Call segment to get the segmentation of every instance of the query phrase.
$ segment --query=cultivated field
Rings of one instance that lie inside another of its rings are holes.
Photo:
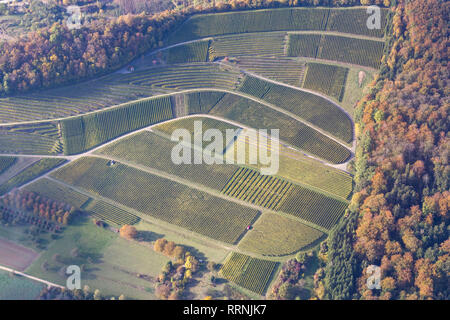
[[[64,185],[46,178],[42,178],[26,186],[25,190],[37,193],[42,196],[62,202],[66,203],[76,208],[80,209],[90,198],[86,195],[76,191]]]
[[[332,163],[340,163],[344,162],[350,157],[351,153],[349,150],[330,138],[284,114],[256,102],[232,94],[228,94],[211,110],[210,114],[235,121],[252,128],[280,129],[280,139],[312,155],[326,160]]]
[[[0,239],[0,265],[4,266],[20,271],[24,270],[38,257],[38,253],[30,249],[4,239]]]
[[[280,215],[268,213],[264,213],[258,220],[253,227],[239,243],[239,249],[267,256],[280,256],[292,254],[304,248],[323,236],[322,232],[305,225],[297,221]]]
[[[271,261],[263,260],[251,257],[240,253],[232,252],[227,258],[220,271],[220,274],[225,278],[244,288],[252,291],[262,296],[266,291],[274,272],[278,268],[279,263]]]
[[[0,300],[34,300],[38,298],[39,294],[46,285],[18,275],[13,275],[8,272],[0,270]]]
[[[120,161],[122,160],[162,171],[179,177],[220,191],[230,178],[231,178],[238,167],[234,165],[220,164],[213,165],[201,164],[174,164],[171,158],[171,152],[176,143],[169,140],[169,139],[150,132],[144,132],[122,139],[97,151],[97,153],[111,157]]]
[[[14,165],[17,160],[17,158],[15,157],[0,157],[0,174],[1,174],[7,170],[13,165]]]
[[[99,200],[93,200],[83,209],[90,213],[94,218],[121,226],[126,224],[131,225],[138,223],[141,219],[135,215],[116,206],[114,206],[106,202]]]
[[[338,101],[342,101],[344,96],[347,77],[349,69],[341,67],[330,65],[314,63],[308,63],[306,75],[303,85],[304,88],[319,92],[334,98],[338,100]]]
[[[144,214],[182,227],[189,230],[214,239],[229,243],[235,243],[244,232],[247,225],[251,224],[258,215],[257,211],[188,187],[170,180],[118,163],[113,166],[107,166],[108,161],[103,159],[89,158],[82,158],[54,172],[52,176],[76,187],[81,188],[93,194],[111,199],[125,206],[136,210]]]
[[[317,192],[298,186],[294,186],[290,191],[283,203],[280,205],[279,210],[288,213],[315,224],[325,229],[330,230],[337,222],[340,219],[348,205],[348,203],[342,200],[338,200]]]
[[[345,113],[329,101],[319,96],[306,92],[301,91],[288,87],[266,82],[260,79],[252,77],[246,77],[239,91],[249,94],[290,112],[295,115],[309,122],[340,139],[348,143],[353,140],[352,121]]]
[[[121,135],[155,123],[173,118],[171,99],[168,97],[151,98],[140,101],[129,103],[117,108],[73,118],[66,119],[61,121],[61,126],[64,150],[64,154],[74,154],[83,152],[108,141]]]
[[[60,165],[66,161],[65,159],[44,158],[34,163],[4,183],[0,185],[0,195],[8,192],[14,188],[22,185],[34,179]]]

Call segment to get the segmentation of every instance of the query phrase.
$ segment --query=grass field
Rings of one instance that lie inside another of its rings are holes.
[[[324,94],[334,98],[341,102],[344,96],[348,72],[350,69],[341,67],[330,65],[314,63],[308,63],[306,75],[303,85],[304,88],[320,92]]]
[[[78,117],[66,119],[61,121],[62,134],[65,154],[75,154],[83,152],[108,141],[121,135],[155,123],[173,118],[171,99],[168,97],[150,98],[142,101],[132,102],[116,108],[103,111]]]
[[[280,129],[280,139],[310,154],[324,159],[332,163],[341,163],[347,160],[351,155],[350,151],[341,145],[313,129],[286,115],[251,100],[237,96],[237,95],[228,94],[211,110],[210,114],[235,121],[252,128],[259,129]]]
[[[68,165],[53,173],[53,177],[97,195],[111,199],[125,206],[136,210],[144,214],[179,226],[202,235],[228,243],[235,243],[244,232],[247,225],[251,224],[258,214],[257,211],[208,194],[204,192],[192,189],[186,186],[119,163],[111,167],[107,165],[108,160],[92,158],[83,158]]]
[[[352,121],[344,112],[331,102],[317,95],[287,87],[267,82],[260,79],[247,76],[239,90],[240,91],[249,94],[290,112],[295,115],[313,124],[343,141],[350,143],[353,139]]]
[[[15,157],[0,157],[0,175],[13,165],[17,160],[17,158]]]
[[[219,273],[226,279],[244,288],[252,291],[260,295],[264,295],[275,271],[279,264],[276,262],[258,259],[239,253],[233,252],[228,256]]]
[[[168,139],[149,132],[143,132],[120,140],[97,151],[97,153],[113,157],[114,159],[123,160],[159,170],[208,187],[217,190],[221,190],[228,180],[234,173],[237,169],[237,166],[224,164],[223,165],[191,164],[174,164],[171,158],[171,151],[177,143],[173,142]]]
[[[67,161],[63,159],[45,158],[36,162],[10,179],[0,186],[0,195],[4,194],[8,192],[12,189],[20,186],[49,171],[59,165]]]
[[[46,286],[43,284],[18,275],[12,275],[6,271],[0,270],[0,300],[34,300],[38,298],[40,291]]]
[[[89,286],[92,292],[98,288],[104,296],[113,295],[117,298],[121,294],[133,299],[156,299],[153,293],[154,281],[148,281],[137,276],[138,273],[149,276],[153,279],[158,275],[161,269],[169,259],[155,252],[149,248],[123,239],[111,231],[96,226],[87,217],[79,216],[72,225],[68,226],[60,238],[53,241],[27,271],[31,275],[43,278],[61,285],[65,285],[67,277],[63,272],[70,265],[78,265],[82,268],[81,275],[81,281],[82,287]],[[72,252],[76,248],[79,253],[74,256]],[[46,268],[42,267],[46,263]]]
[[[264,213],[258,220],[253,227],[240,242],[238,248],[246,251],[268,256],[280,256],[292,254],[304,248],[323,236],[323,233],[292,219],[278,215],[269,213]]]

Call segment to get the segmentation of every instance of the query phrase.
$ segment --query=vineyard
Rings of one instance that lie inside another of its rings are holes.
[[[286,57],[272,58],[256,58],[242,57],[235,63],[238,67],[249,72],[258,74],[268,78],[274,80],[299,87],[302,83],[305,71],[305,63],[296,61]]]
[[[298,217],[304,220],[308,221],[328,230],[330,230],[337,222],[343,214],[348,205],[348,203],[341,200],[337,200],[314,191],[298,186],[294,186],[282,204],[280,205],[279,210]]]
[[[369,67],[377,69],[379,68],[384,48],[384,41],[376,41],[335,36],[327,35],[324,39],[320,57],[322,59],[337,61]]]
[[[151,96],[152,92],[145,87],[126,84],[114,83],[113,79],[118,75],[111,75],[98,80],[94,80],[87,83],[76,84],[70,86],[42,91],[38,93],[33,93],[25,95],[19,95],[6,98],[0,98],[0,123],[40,120],[65,117],[77,115],[97,110],[114,105],[142,98]]]
[[[377,69],[380,65],[384,47],[384,41],[361,39],[342,36],[309,34],[289,34],[288,45],[288,56],[293,57],[305,57],[336,61],[357,65],[369,67]]]
[[[261,175],[258,171],[247,168],[240,168],[228,182],[222,190],[223,193],[229,196],[260,206],[270,209],[276,210],[284,200],[286,195],[294,185],[288,182],[270,175]]]
[[[280,57],[284,55],[284,39],[287,33],[279,32],[271,32],[269,33],[239,34],[230,36],[216,37],[212,43],[212,51],[215,57],[223,57],[227,56],[239,58],[243,56],[260,57]]]
[[[196,15],[189,19],[177,29],[174,33],[169,36],[168,41],[169,44],[212,36],[231,34],[273,31],[298,30],[324,30],[329,9],[325,9],[283,8],[284,9],[243,11],[215,14],[210,14]]]
[[[308,63],[306,75],[303,85],[304,88],[316,91],[337,99],[338,101],[342,101],[344,96],[347,77],[349,69],[341,67],[330,65],[314,63]]]
[[[126,133],[148,126],[155,123],[173,118],[171,101],[169,97],[163,97],[161,98],[150,98],[145,100],[134,102],[112,109],[104,111],[73,118],[66,119],[61,121],[62,134],[63,138],[65,154],[76,154],[90,149]]]
[[[339,197],[346,200],[352,190],[352,176],[345,172],[320,163],[314,160],[307,158],[302,152],[280,145],[279,152],[279,168],[276,175],[298,184],[303,185],[323,193],[328,193],[331,195]],[[259,170],[268,166],[259,162],[252,164],[249,160],[248,154],[245,154],[245,165]],[[245,136],[245,131],[239,135],[236,143],[242,143],[248,148],[250,143]],[[271,151],[270,144],[260,144],[256,146],[259,152],[260,148],[270,149],[267,152]],[[237,152],[235,152],[235,159],[237,159]],[[231,147],[228,151],[231,152]]]
[[[34,192],[48,198],[52,199],[56,199],[72,206],[79,209],[90,199],[88,196],[56,182],[46,178],[42,178],[26,186],[25,190],[29,191]]]
[[[198,92],[196,93],[192,93],[186,94],[188,109],[189,114],[202,114],[200,113],[206,114],[222,99],[225,94],[220,92]]]
[[[0,128],[0,153],[32,154],[45,155],[50,155],[62,153],[62,144],[57,124],[53,122],[42,122],[44,123],[30,124],[21,124],[9,126],[4,126]]]
[[[14,188],[18,187],[28,182],[60,165],[66,161],[65,159],[44,158],[34,163],[4,183],[0,185],[0,195],[4,194],[8,192]]]
[[[351,153],[349,150],[330,138],[284,114],[267,107],[263,105],[245,98],[230,94],[227,94],[216,106],[210,113],[210,114],[239,122],[251,128],[257,128],[280,129],[280,139],[313,155],[324,159],[332,163],[340,163],[344,162],[350,157]]]
[[[264,213],[258,220],[253,227],[239,243],[239,249],[267,256],[280,256],[293,254],[314,242],[323,236],[323,233],[292,219],[279,215],[268,213]]]
[[[288,46],[287,55],[291,57],[305,57],[316,58],[318,54],[318,50],[320,43],[321,39],[321,35],[315,34],[289,34],[288,39]]]
[[[97,153],[113,157],[114,159],[123,160],[159,170],[208,187],[220,191],[234,173],[238,167],[233,165],[221,164],[212,165],[202,164],[182,164],[178,165],[174,164],[171,158],[171,151],[176,144],[168,139],[149,132],[144,132],[122,139],[97,151]]]
[[[208,62],[208,53],[210,41],[206,40],[207,41],[201,41],[185,44],[178,46],[173,47],[164,51],[166,63],[171,64],[189,63],[198,62]]]
[[[367,36],[383,38],[384,32],[386,24],[386,18],[388,9],[381,9],[381,29],[370,29],[366,27],[366,23],[369,16],[365,8],[352,8],[350,9],[335,9],[330,10],[330,14],[328,18],[328,21],[326,29],[328,31],[336,31],[344,33],[353,34],[357,34]]]
[[[154,218],[159,219],[205,236],[231,244],[236,242],[245,231],[246,226],[252,223],[258,215],[257,211],[188,187],[172,181],[117,163],[112,166],[108,166],[108,161],[103,159],[89,158],[82,158],[54,172],[52,176],[67,183],[85,190],[93,194],[112,199],[116,202]]]
[[[145,69],[132,73],[120,75],[116,77],[116,82],[131,85],[135,85],[150,88],[164,89],[169,91],[187,89],[210,88],[230,89],[231,90],[235,89],[241,76],[240,73],[228,67],[210,63],[192,63],[190,64],[181,64],[174,66],[157,67]]]
[[[287,87],[271,83],[252,77],[246,77],[239,91],[252,95],[287,111],[309,122],[342,140],[349,143],[353,140],[353,135],[352,122],[348,115],[331,102],[317,95]]]
[[[133,214],[129,213],[129,212],[105,202],[100,200],[94,200],[88,204],[84,210],[90,213],[90,215],[99,220],[108,222],[117,225],[121,226],[126,224],[131,225],[138,223],[140,220],[140,218]]]
[[[16,163],[17,159],[16,157],[0,157],[0,174],[1,174],[7,170],[13,165]]]
[[[279,263],[250,257],[240,253],[232,252],[223,265],[219,273],[226,279],[244,288],[254,292],[260,295],[264,295],[271,280],[273,273],[277,270]]]

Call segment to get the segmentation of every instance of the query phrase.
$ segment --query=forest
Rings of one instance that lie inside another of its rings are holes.
[[[384,57],[381,72],[371,85],[371,92],[361,100],[356,109],[356,127],[358,143],[354,165],[356,188],[346,217],[331,236],[326,279],[328,297],[334,299],[449,299],[448,277],[450,272],[449,206],[450,196],[448,180],[449,176],[448,93],[448,28],[449,2],[435,0],[423,0],[411,1],[401,0],[394,8],[392,23],[387,39],[390,48]],[[366,283],[370,273],[366,272],[369,264],[381,267],[381,289],[368,290]]]

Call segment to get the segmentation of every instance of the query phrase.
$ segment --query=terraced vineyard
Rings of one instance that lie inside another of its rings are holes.
[[[262,296],[266,291],[274,272],[278,267],[279,263],[250,257],[236,252],[232,252],[223,265],[219,273],[225,278],[244,288],[254,292]]]
[[[175,66],[157,67],[149,68],[123,75],[117,76],[116,82],[128,85],[136,85],[151,88],[164,89],[170,91],[186,89],[211,88],[229,89],[232,90],[238,85],[241,74],[229,67],[219,65],[210,63],[193,63],[189,64],[180,64]]]
[[[323,135],[310,127],[303,124],[284,114],[269,108],[256,102],[231,94],[227,94],[212,110],[209,114],[236,121],[252,128],[257,128],[280,129],[280,139],[313,155],[324,159],[333,163],[341,163],[347,160],[351,154],[349,150],[333,140]]]
[[[386,24],[386,20],[388,9],[381,8],[381,29],[370,29],[366,27],[367,20],[370,15],[366,12],[366,8],[351,8],[347,9],[331,9],[329,15],[326,30],[329,31],[335,31],[352,34],[357,34],[367,36],[383,38]]]
[[[348,115],[346,114],[332,103],[321,97],[313,94],[288,87],[266,82],[257,78],[251,77],[246,77],[242,85],[239,90],[254,96],[283,109],[309,122],[342,140],[349,143],[353,140],[353,135],[352,122]]]
[[[171,100],[168,96],[159,98],[150,98],[145,100],[129,103],[117,108],[107,110],[78,117],[66,119],[61,121],[62,134],[65,154],[75,154],[85,151],[121,135],[155,123],[173,118]]]
[[[173,47],[164,51],[166,63],[171,64],[187,63],[198,62],[208,62],[208,53],[210,41],[205,39],[205,41],[201,41],[185,44],[178,46]]]
[[[143,132],[138,134],[122,139],[97,151],[97,153],[109,156],[120,161],[121,160],[130,162],[159,170],[170,174],[208,187],[217,190],[221,190],[237,169],[237,166],[224,164],[223,165],[193,164],[174,164],[171,158],[171,152],[177,143],[171,141],[167,138],[162,137],[156,134],[148,132]]]
[[[305,70],[305,63],[295,61],[289,58],[280,57],[278,58],[266,58],[242,57],[235,63],[238,67],[249,72],[258,74],[264,77],[299,87],[303,81]]]
[[[110,106],[154,95],[148,88],[134,85],[115,83],[110,79],[115,79],[118,75],[111,75],[102,79],[55,89],[45,90],[38,93],[34,93],[25,95],[19,95],[6,98],[0,98],[0,123],[40,120],[59,118],[77,115],[84,113],[101,109]]]
[[[280,256],[293,254],[314,242],[324,235],[322,232],[312,228],[292,219],[279,215],[268,213],[264,213],[258,220],[252,228],[239,243],[239,249],[267,256]]]
[[[279,206],[279,210],[293,215],[329,230],[334,226],[344,213],[344,212],[348,205],[348,203],[344,201],[335,199],[314,191],[295,185],[290,191],[283,203]]]
[[[247,56],[256,57],[280,57],[284,55],[284,40],[287,33],[281,32],[271,32],[269,33],[236,34],[228,36],[216,37],[212,43],[212,51],[215,57],[226,57],[224,56],[237,57]]]
[[[305,57],[316,58],[318,55],[318,50],[320,43],[321,39],[321,35],[317,34],[289,34],[288,39],[288,44],[287,55],[290,57]]]
[[[306,57],[329,60],[342,62],[357,65],[369,67],[376,69],[379,67],[383,53],[384,45],[383,41],[365,39],[361,39],[343,36],[308,34],[289,34],[288,45],[288,56],[293,57]]]
[[[0,174],[1,174],[7,170],[17,161],[17,157],[0,157]]]
[[[0,153],[23,154],[29,154],[48,155],[57,154],[62,152],[62,143],[58,126],[55,122],[42,122],[44,123],[30,124],[22,124],[0,127]]]
[[[167,179],[118,163],[112,166],[108,166],[108,160],[84,157],[52,173],[53,177],[76,187],[81,188],[93,194],[108,198],[127,207],[131,208],[151,217],[156,218],[208,237],[231,244],[236,242],[245,231],[246,227],[253,222],[258,215],[257,211],[188,187]]]
[[[333,97],[339,101],[342,101],[344,96],[347,77],[349,69],[341,67],[331,65],[312,63],[307,63],[307,71],[303,86],[304,88],[320,92],[329,96]]]
[[[84,209],[91,214],[94,218],[121,226],[126,224],[131,225],[138,223],[141,219],[139,217],[129,212],[105,202],[100,200],[94,200],[87,205]]]
[[[201,113],[206,114],[222,99],[225,94],[220,92],[199,92],[193,93],[186,94],[186,98],[188,107],[189,114],[199,114]]]
[[[221,191],[225,194],[250,203],[270,209],[276,210],[282,203],[286,195],[293,186],[288,182],[273,176],[261,175],[258,171],[247,168],[239,168],[233,176],[224,187]]]
[[[57,200],[68,204],[79,209],[91,198],[86,195],[67,187],[64,185],[54,181],[46,178],[42,178],[26,186],[25,189],[28,191],[34,192],[48,198]]]
[[[213,36],[232,34],[272,31],[299,30],[325,30],[327,17],[329,13],[329,9],[291,8],[283,8],[281,9],[263,10],[241,11],[225,13],[196,15],[189,19],[178,28],[174,33],[170,35],[167,42],[170,44]]]
[[[323,59],[337,61],[364,66],[370,67],[378,69],[380,65],[384,47],[384,41],[377,41],[358,39],[347,37],[341,37],[329,35],[325,35],[323,43],[320,58]]]
[[[161,124],[153,128],[153,130],[162,132],[170,137],[176,129],[184,129],[188,130],[191,134],[191,140],[193,144],[197,146],[201,146],[203,149],[211,143],[202,139],[204,133],[209,129],[215,129],[219,130],[222,134],[224,141],[223,145],[224,149],[233,141],[234,135],[227,140],[227,130],[233,130],[234,134],[239,134],[240,127],[229,123],[206,117],[189,117]]]
[[[8,192],[14,188],[18,187],[46,173],[52,169],[65,162],[66,160],[63,159],[45,158],[34,163],[4,183],[0,185],[0,196]]]

